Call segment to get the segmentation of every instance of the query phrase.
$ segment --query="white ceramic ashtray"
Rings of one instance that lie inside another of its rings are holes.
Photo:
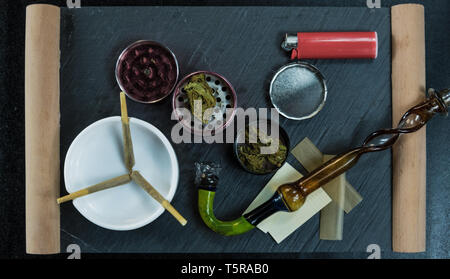
[[[120,116],[116,116],[99,120],[86,128],[76,137],[69,148],[65,159],[64,170],[64,177],[66,190],[71,193],[103,181],[128,173],[124,163],[123,155],[122,125]],[[85,217],[92,222],[104,228],[115,230],[131,230],[147,225],[161,215],[164,211],[163,207],[144,190],[133,182],[94,193],[75,199],[73,203],[76,209]],[[133,169],[138,171],[170,202],[175,194],[179,177],[179,169],[176,155],[168,139],[154,126],[144,121],[134,118],[130,118],[130,127],[135,159],[135,165]]]

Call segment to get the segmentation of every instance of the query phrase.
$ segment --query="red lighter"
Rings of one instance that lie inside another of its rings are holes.
[[[291,52],[291,59],[335,59],[358,58],[374,59],[377,57],[378,41],[376,32],[300,32],[295,35],[293,34],[286,34],[281,48]]]

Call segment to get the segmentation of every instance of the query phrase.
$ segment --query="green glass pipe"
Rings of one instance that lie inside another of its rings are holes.
[[[199,196],[198,205],[201,217],[207,226],[215,232],[225,235],[235,235],[244,233],[252,229],[260,222],[274,213],[281,211],[292,212],[298,210],[304,203],[308,195],[317,189],[348,170],[356,164],[362,154],[372,152],[384,150],[391,147],[397,140],[401,134],[415,132],[424,126],[436,113],[447,114],[450,103],[450,89],[446,89],[439,92],[430,89],[428,98],[423,102],[413,107],[404,114],[396,128],[377,131],[368,136],[362,146],[350,150],[335,157],[295,182],[285,184],[278,187],[272,198],[248,213],[232,221],[221,221],[216,218],[213,211],[213,205],[220,167],[213,163],[196,163],[196,184],[199,189]]]
[[[215,216],[213,212],[213,204],[215,192],[202,189],[199,189],[198,196],[199,201],[198,205],[200,214],[202,219],[209,228],[218,233],[222,234],[226,236],[236,235],[244,233],[254,228],[254,226],[250,223],[242,216],[234,220],[228,221],[224,221],[218,220]]]

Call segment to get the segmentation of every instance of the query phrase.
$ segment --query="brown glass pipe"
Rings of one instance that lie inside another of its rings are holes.
[[[308,194],[312,192],[348,170],[356,164],[362,154],[370,152],[380,151],[391,147],[396,141],[400,134],[413,132],[423,127],[437,112],[447,114],[447,108],[450,104],[450,90],[446,89],[438,93],[433,90],[429,90],[429,97],[423,102],[412,108],[405,113],[396,128],[381,130],[373,133],[367,138],[362,146],[352,149],[345,153],[340,154],[297,181],[279,186],[275,194],[265,202],[237,219],[226,221],[219,220],[213,213],[213,202],[218,181],[218,174],[220,167],[210,162],[196,163],[196,183],[199,193],[198,203],[200,215],[207,226],[214,231],[228,236],[241,234],[252,230],[261,222],[273,214],[280,211],[289,212],[298,210],[303,204]]]
[[[362,154],[386,149],[391,147],[402,133],[410,133],[418,130],[422,127],[437,113],[447,114],[450,103],[450,89],[443,90],[439,92],[430,89],[428,98],[423,102],[415,106],[406,112],[401,119],[397,128],[382,130],[373,133],[367,138],[361,147],[355,148],[337,156],[325,163],[297,181],[279,186],[277,192],[281,195],[284,202],[290,211],[295,211],[302,206],[307,196],[317,189],[348,170],[356,164]],[[378,140],[378,143],[372,143]]]

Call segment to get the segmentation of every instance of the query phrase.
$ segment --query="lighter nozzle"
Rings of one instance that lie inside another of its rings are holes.
[[[281,45],[282,48],[287,51],[291,51],[293,49],[297,48],[298,40],[298,38],[296,34],[292,34],[286,33],[283,41]]]

